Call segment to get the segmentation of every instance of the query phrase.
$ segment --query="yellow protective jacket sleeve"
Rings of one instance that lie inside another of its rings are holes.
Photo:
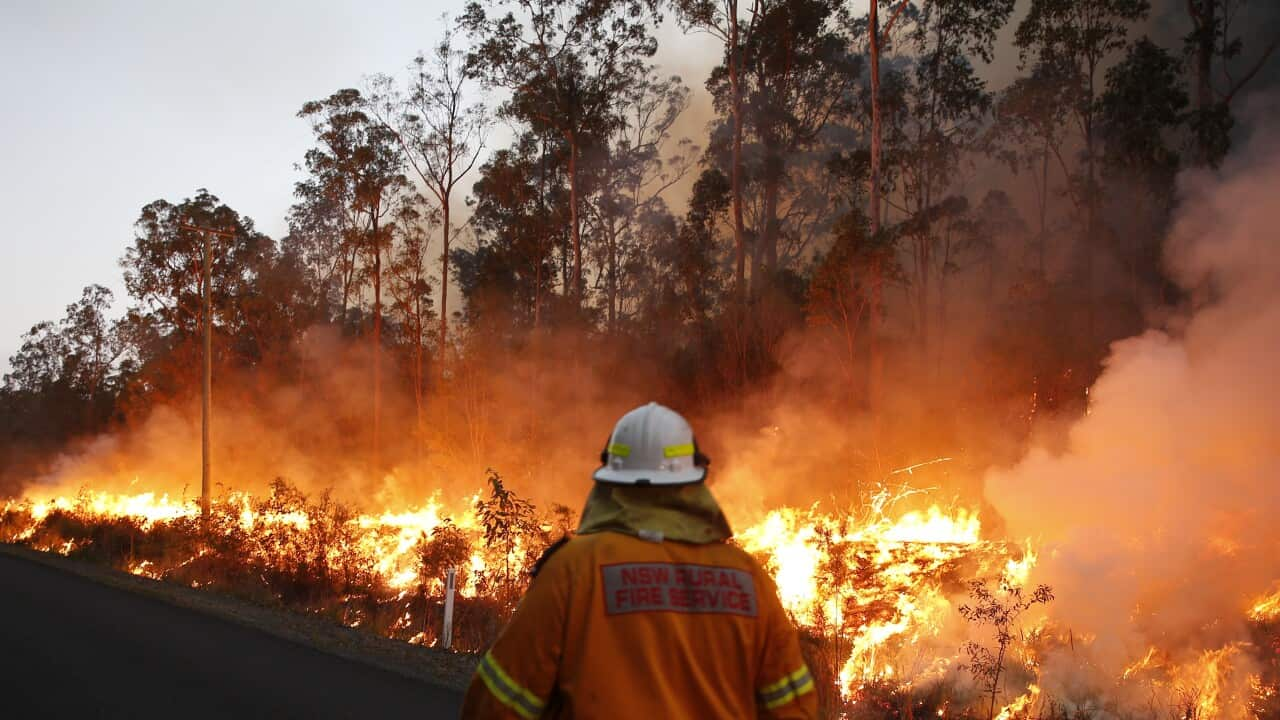
[[[813,680],[801,656],[798,639],[781,606],[771,579],[747,553],[727,543],[648,542],[622,533],[602,532],[577,536],[549,558],[517,608],[509,624],[481,662],[464,700],[463,720],[533,718],[605,718],[612,720],[687,718],[738,720],[753,718],[815,719],[818,705]]]
[[[568,607],[568,585],[564,567],[549,571],[545,569],[533,582],[519,604],[511,620],[491,649],[483,656],[464,699],[462,718],[504,720],[522,718],[526,720],[543,717],[554,689],[557,672],[561,659],[561,646]]]
[[[760,717],[782,720],[799,720],[817,717],[817,699],[815,681],[802,657],[796,632],[779,601],[777,591],[771,579],[765,576],[768,590],[762,603],[769,603],[764,609],[771,618],[766,629],[765,651],[756,680],[756,691]]]

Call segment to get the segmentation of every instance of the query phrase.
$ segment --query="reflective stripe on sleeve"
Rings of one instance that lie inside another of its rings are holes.
[[[481,661],[476,672],[492,694],[502,703],[527,720],[537,720],[546,705],[537,696],[514,681],[493,658],[488,652]]]
[[[768,709],[776,709],[814,690],[814,681],[807,667],[803,665],[800,668],[778,681],[759,690],[758,695],[760,702]]]

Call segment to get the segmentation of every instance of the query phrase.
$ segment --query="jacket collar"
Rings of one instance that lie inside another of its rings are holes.
[[[704,483],[667,487],[641,487],[596,483],[587,499],[577,533],[584,534],[606,531],[621,532],[654,541],[669,540],[698,544],[721,542],[732,536],[732,531],[720,506]]]

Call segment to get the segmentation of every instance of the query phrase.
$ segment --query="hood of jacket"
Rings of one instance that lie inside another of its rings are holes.
[[[583,534],[607,531],[620,532],[653,541],[672,540],[685,543],[704,544],[724,541],[732,536],[732,531],[720,506],[703,482],[678,486],[636,486],[596,483],[587,499],[577,532]]]

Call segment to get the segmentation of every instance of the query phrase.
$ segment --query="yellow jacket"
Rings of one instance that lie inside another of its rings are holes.
[[[818,708],[813,679],[801,656],[797,635],[781,607],[773,581],[747,553],[727,543],[653,542],[620,532],[605,531],[576,536],[547,558],[503,633],[482,660],[464,701],[463,720],[532,718],[683,719],[816,718]]]

